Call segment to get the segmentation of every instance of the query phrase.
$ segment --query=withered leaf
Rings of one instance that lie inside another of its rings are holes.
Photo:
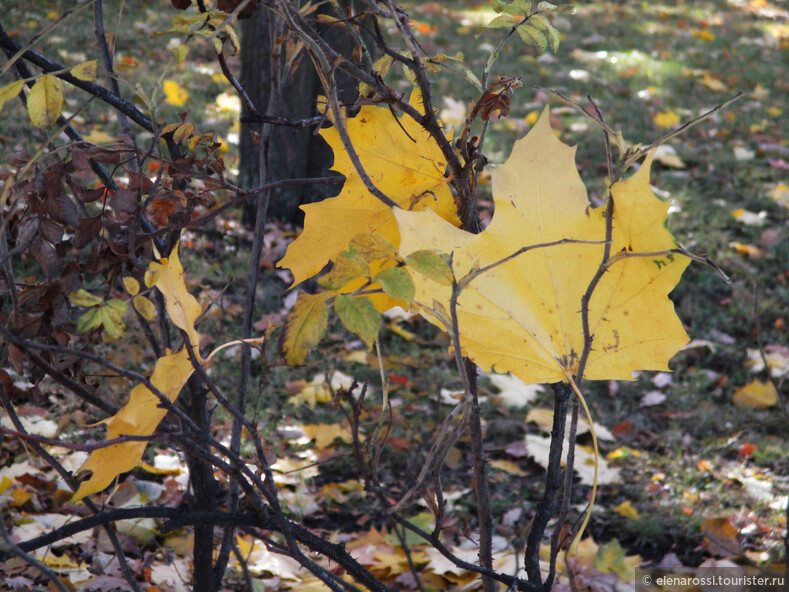
[[[109,204],[115,211],[127,213],[132,213],[136,212],[138,201],[138,197],[136,192],[126,189],[115,189],[111,194]]]
[[[53,246],[43,239],[39,239],[32,244],[31,252],[35,260],[42,268],[47,278],[52,279],[57,276],[62,266],[62,262],[58,256]]]
[[[93,217],[81,219],[76,232],[75,241],[75,246],[77,249],[81,249],[96,237],[102,229],[102,216],[98,215]]]

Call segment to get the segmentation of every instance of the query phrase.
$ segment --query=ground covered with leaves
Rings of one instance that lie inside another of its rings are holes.
[[[633,579],[635,566],[768,565],[784,561],[789,495],[786,398],[789,357],[786,323],[789,313],[789,151],[786,106],[789,102],[789,14],[780,2],[733,0],[726,2],[578,2],[574,15],[563,15],[553,22],[563,35],[559,52],[538,57],[514,44],[505,48],[497,68],[523,77],[508,116],[492,123],[487,143],[491,168],[501,165],[547,104],[552,125],[565,143],[579,143],[577,164],[594,206],[601,203],[605,172],[601,132],[590,119],[546,89],[554,89],[582,104],[591,95],[611,127],[623,130],[628,141],[646,143],[742,91],[740,100],[658,151],[650,179],[660,197],[670,198],[669,227],[683,246],[712,258],[733,280],[728,285],[710,268],[693,262],[671,296],[692,342],[673,358],[673,373],[640,373],[635,380],[586,384],[602,455],[597,504],[577,556],[559,565],[579,589],[612,590]],[[402,497],[402,476],[415,480],[437,429],[463,390],[444,335],[412,314],[389,313],[377,356],[334,321],[321,348],[296,369],[285,366],[274,343],[263,346],[251,370],[261,385],[250,403],[291,513],[314,531],[342,543],[377,576],[399,589],[473,589],[479,581],[412,537],[389,528],[366,499],[354,461],[350,414],[360,413],[362,436],[386,425],[388,440],[380,460],[382,480]],[[553,403],[550,388],[524,385],[508,375],[481,376],[487,452],[493,477],[496,567],[514,572],[542,486]],[[198,327],[206,346],[237,338],[250,237],[237,212],[229,211],[202,231],[183,235],[182,254],[191,292],[210,307]],[[16,439],[4,438],[1,451],[0,498],[20,541],[74,520],[80,513],[58,476]],[[239,106],[208,54],[203,67],[168,72],[161,105],[164,115],[187,109],[201,131],[217,130],[228,150],[225,157],[233,168]],[[407,7],[428,53],[462,51],[472,69],[480,69],[494,40],[490,30],[477,37],[478,28],[496,16],[488,2],[419,2]],[[156,519],[117,523],[134,570],[145,574],[151,590],[187,590],[191,548],[188,531],[162,532]],[[16,381],[9,387],[30,432],[79,444],[98,438],[93,423],[105,417],[86,413],[52,384]],[[169,508],[191,503],[183,459],[152,446],[143,464],[119,482],[106,504],[129,508],[150,501]],[[82,590],[126,589],[108,541],[87,531],[58,543],[42,559]],[[290,273],[276,266],[299,229],[272,221],[266,236],[258,332],[280,322],[296,301]],[[444,486],[447,505],[446,536],[457,555],[476,557],[474,542],[451,535],[474,527],[469,442],[461,438],[448,455]],[[239,534],[237,545],[257,589],[320,590],[322,586],[292,562]],[[149,33],[164,26],[154,10],[134,7],[134,27],[118,46],[119,66],[134,70],[167,54],[166,42],[150,43]],[[130,325],[119,349],[108,339],[105,352],[119,365],[149,372],[155,359],[139,330]],[[443,76],[435,87],[446,126],[461,125],[469,98],[459,80]],[[581,516],[592,484],[589,425],[580,422],[574,511]],[[10,13],[19,34],[43,29],[52,18],[44,4]],[[35,574],[23,561],[11,560],[0,566],[9,589],[32,589]],[[0,114],[3,152],[28,149],[8,105]],[[240,349],[225,349],[211,372],[217,383],[232,389]],[[430,530],[432,496],[411,502],[414,522]],[[75,471],[88,455],[77,447],[49,450]],[[82,31],[77,27],[50,39],[51,47],[73,52]],[[105,390],[117,405],[128,396],[127,382],[108,376]],[[102,142],[107,123],[83,114],[95,142]],[[484,219],[494,216],[488,173],[482,173],[480,189],[487,198]],[[230,419],[216,415],[213,428],[221,435],[229,433]],[[388,411],[381,406],[381,379],[388,383]],[[245,586],[238,560],[230,580]],[[367,393],[361,409],[347,393]],[[139,83],[154,85],[151,73],[138,72]]]

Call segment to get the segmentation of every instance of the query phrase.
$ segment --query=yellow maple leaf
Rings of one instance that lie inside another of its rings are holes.
[[[523,247],[568,239],[590,241],[596,244],[569,243],[529,250],[476,276],[460,294],[457,307],[461,349],[485,371],[510,372],[527,384],[557,382],[576,374],[584,343],[580,302],[602,260],[605,235],[604,208],[592,209],[574,163],[575,149],[561,143],[552,133],[547,110],[527,136],[517,142],[508,161],[493,174],[495,214],[488,228],[476,236],[455,228],[431,212],[395,211],[401,234],[400,252],[403,257],[425,248],[450,256],[458,280],[474,270],[498,263]],[[677,245],[665,225],[669,205],[656,198],[649,187],[650,156],[638,172],[627,180],[612,185],[614,212],[611,253],[617,257],[600,280],[589,303],[589,325],[594,344],[585,369],[585,378],[633,380],[633,370],[666,370],[669,358],[689,340],[667,296],[689,262],[683,257],[667,256],[630,257],[625,254],[662,252]],[[416,301],[425,317],[444,329],[452,289],[420,273],[413,273]]]
[[[197,346],[200,337],[193,326],[202,310],[195,298],[187,291],[183,277],[183,270],[178,255],[178,243],[168,257],[150,264],[146,276],[146,284],[150,287],[154,285],[164,294],[169,317],[174,324],[185,332],[194,348],[195,358],[201,359]],[[81,469],[93,471],[91,477],[82,483],[72,499],[75,502],[90,494],[103,490],[120,474],[131,470],[141,461],[147,442],[125,442],[97,449],[93,451]],[[158,396],[144,384],[139,384],[131,390],[129,401],[112,417],[106,420],[108,441],[124,435],[148,436],[152,434],[167,413]],[[170,352],[158,359],[149,382],[173,403],[194,370],[187,349],[183,348],[177,353]]]
[[[459,225],[455,204],[444,174],[446,161],[437,144],[419,125],[406,115],[397,119],[388,108],[368,105],[362,108],[357,116],[346,120],[348,132],[364,169],[376,187],[404,208],[419,211],[430,207],[444,219]],[[347,246],[350,240],[359,233],[372,233],[382,236],[397,246],[399,242],[398,228],[391,209],[369,192],[343,147],[336,128],[321,129],[322,135],[334,152],[334,170],[345,175],[346,180],[340,195],[317,203],[300,206],[305,213],[304,231],[289,247],[285,256],[277,265],[292,270],[295,285],[317,274],[330,260],[334,260]],[[414,90],[409,103],[421,109],[421,95]]]
[[[350,431],[339,424],[327,424],[305,425],[303,428],[308,438],[315,440],[315,446],[317,450],[323,450],[329,447],[336,439],[340,439],[346,443],[351,443],[352,439],[352,435]]]

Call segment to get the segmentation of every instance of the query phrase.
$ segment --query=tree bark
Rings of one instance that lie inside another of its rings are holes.
[[[319,115],[315,101],[324,91],[312,62],[306,52],[302,52],[290,72],[283,72],[281,109],[276,113],[265,113],[271,91],[272,35],[271,19],[276,17],[261,5],[254,17],[244,20],[242,26],[241,81],[256,109],[262,114],[293,120],[299,120]],[[291,178],[327,176],[333,159],[330,148],[321,137],[315,134],[314,126],[304,128],[279,126],[273,132],[271,140],[272,152],[268,155],[269,178],[261,181],[259,169],[260,149],[254,137],[261,132],[262,123],[245,120],[250,116],[244,107],[241,121],[239,185],[248,189],[256,187],[262,183]],[[272,219],[299,224],[303,223],[303,214],[299,208],[302,204],[318,201],[337,192],[335,187],[304,186],[275,189],[271,193],[268,214]],[[323,30],[319,27],[322,36],[343,55],[351,55],[353,43],[348,33],[339,27],[333,27]],[[347,78],[338,80],[340,101],[348,104],[355,100],[357,92],[356,84]],[[244,218],[246,222],[253,223],[255,204],[251,202],[245,206]]]

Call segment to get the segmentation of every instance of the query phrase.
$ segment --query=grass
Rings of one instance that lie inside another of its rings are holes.
[[[672,296],[692,339],[704,342],[675,356],[671,381],[658,387],[646,372],[635,381],[588,385],[594,419],[610,429],[621,428],[614,443],[603,446],[604,454],[625,446],[638,452],[622,463],[622,483],[603,487],[589,531],[598,541],[617,539],[632,552],[653,560],[675,552],[685,564],[697,564],[704,558],[702,526],[707,518],[725,516],[738,528],[749,558],[776,561],[782,556],[780,538],[787,524],[777,500],[787,495],[787,419],[776,409],[737,408],[730,400],[735,389],[763,375],[747,367],[747,350],[756,347],[756,318],[765,344],[785,344],[789,296],[787,210],[770,195],[787,179],[787,130],[789,27],[768,11],[781,8],[768,2],[634,2],[578,3],[575,14],[553,19],[564,36],[558,54],[539,57],[513,40],[500,57],[495,72],[521,77],[525,86],[514,94],[509,118],[492,124],[487,143],[492,167],[500,164],[527,129],[530,114],[549,103],[562,141],[579,144],[577,162],[592,199],[600,199],[605,186],[601,134],[589,119],[534,87],[556,88],[582,104],[590,94],[612,126],[633,143],[649,143],[666,132],[653,121],[656,114],[667,111],[689,120],[741,90],[745,95],[730,108],[672,143],[685,168],[655,164],[652,182],[673,200],[670,228],[689,249],[707,254],[733,278],[729,286],[708,268],[693,264]],[[460,387],[441,336],[425,324],[402,322],[417,338],[410,340],[388,333],[382,338],[386,372],[407,382],[394,384],[392,437],[399,446],[387,451],[382,470],[388,484],[411,472],[448,408],[439,402],[440,390]],[[268,367],[253,363],[253,380],[263,377],[264,385],[252,402],[272,448],[305,457],[312,445],[295,446],[278,429],[285,425],[336,423],[343,418],[332,405],[309,406],[289,403],[289,383],[336,369],[377,385],[378,365],[341,361],[356,348],[339,326],[333,326],[328,340],[303,369],[280,368],[274,346],[266,347]],[[232,216],[204,233],[192,235],[187,267],[202,301],[225,290],[201,330],[219,343],[236,336],[245,281],[248,234]],[[422,41],[427,53],[463,51],[472,70],[479,72],[498,33],[473,34],[492,15],[489,1],[405,3],[413,20],[430,26]],[[492,502],[497,516],[519,506],[529,511],[541,492],[539,464],[506,451],[535,428],[525,423],[526,410],[506,411],[488,401],[483,404],[491,460],[514,460],[524,474],[496,476]],[[185,108],[201,131],[214,130],[225,139],[232,131],[234,113],[217,108],[217,95],[226,91],[208,52],[195,48],[184,66],[167,74],[191,93]],[[167,38],[150,41],[147,34],[165,27],[161,14],[169,4],[153,7],[124,4],[132,27],[116,26],[118,56],[159,64],[168,62]],[[70,64],[85,58],[73,49],[89,44],[91,22],[82,13],[48,39],[42,49]],[[12,6],[2,23],[25,39],[48,23],[50,3],[39,2],[24,10]],[[350,494],[351,506],[330,506],[312,525],[340,531],[353,528],[366,506],[358,494]],[[314,450],[320,463],[314,489],[354,475],[346,451],[335,442],[336,459]],[[26,146],[22,107],[13,105],[0,112],[3,150]],[[460,440],[446,479],[447,491],[464,491],[469,483],[468,443]],[[261,312],[281,310],[286,283],[267,270],[260,285]],[[435,84],[437,105],[450,98],[465,104],[474,94],[458,77],[440,75]],[[127,71],[127,86],[139,85],[150,95],[161,70],[142,67]],[[101,109],[91,105],[77,121],[85,129],[114,130]],[[232,391],[236,378],[231,357],[215,370],[219,385]],[[732,215],[738,209],[765,213],[763,226],[745,225]],[[458,500],[450,516],[459,523],[472,520],[468,495]],[[500,527],[501,534],[518,538],[525,526],[526,519]],[[613,509],[628,499],[640,517],[626,518]],[[644,405],[644,395],[656,390],[666,397],[662,404]],[[371,432],[380,412],[371,396],[367,424]],[[731,247],[733,242],[760,248],[759,255],[748,256]],[[156,115],[173,122],[179,108],[163,105]],[[589,488],[578,486],[573,504],[583,504]],[[734,147],[752,151],[752,158],[737,157]],[[67,105],[76,105],[78,93],[68,92]],[[744,443],[756,446],[750,455],[741,454]],[[547,393],[535,405],[552,406]],[[759,482],[769,494],[760,498]],[[483,391],[495,391],[483,380]],[[107,15],[116,3],[106,2]]]

